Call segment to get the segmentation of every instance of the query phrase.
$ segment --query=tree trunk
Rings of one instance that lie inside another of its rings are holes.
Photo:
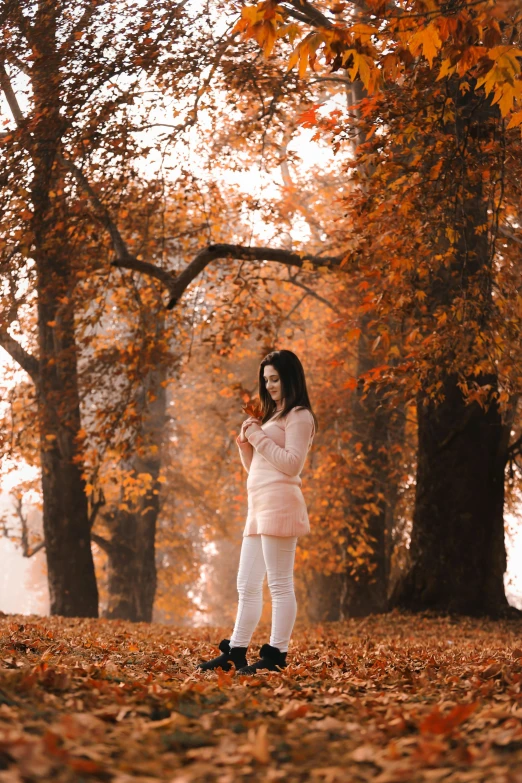
[[[362,387],[360,383],[354,392],[352,404],[353,439],[358,445],[358,460],[362,467],[359,482],[356,477],[354,482],[360,484],[360,495],[351,490],[347,510],[351,518],[359,521],[371,540],[372,552],[368,567],[361,567],[357,579],[349,573],[344,573],[340,604],[340,618],[385,612],[388,608],[388,589],[395,507],[398,490],[397,479],[393,478],[393,459],[391,445],[403,442],[405,417],[403,409],[391,409],[382,398],[382,394],[372,389],[362,400]],[[361,331],[358,347],[357,378],[383,361],[383,357],[371,348],[376,335],[371,335],[369,325],[372,315],[363,315],[360,325]]]
[[[81,464],[77,459],[77,437],[81,428],[72,290],[74,281],[69,259],[74,256],[67,244],[65,225],[67,210],[64,195],[50,197],[51,191],[59,190],[55,164],[64,127],[57,95],[61,78],[57,48],[53,3],[40,1],[35,22],[38,37],[31,74],[34,97],[33,141],[29,142],[34,171],[31,192],[33,207],[33,255],[36,264],[38,304],[39,362],[38,405],[42,472],[43,518],[49,586],[51,614],[67,616],[98,616],[98,595],[90,543],[90,521]]]
[[[76,367],[74,359],[65,360],[61,354],[61,368],[59,374],[53,371],[54,365],[49,366],[49,353],[41,351],[40,364],[41,391],[39,402],[43,507],[43,521],[50,601],[50,611],[52,615],[98,617],[98,594],[90,542],[90,528],[88,508],[84,481],[81,475],[81,466],[73,460],[75,453],[75,433],[80,429],[78,400],[74,400],[74,385]],[[61,377],[63,381],[60,391],[56,387]]]
[[[340,602],[339,598],[342,592],[345,574],[341,573],[326,574],[322,573],[312,573],[303,578],[306,595],[306,610],[307,618],[310,623],[331,622],[340,620]]]
[[[157,582],[155,555],[155,542],[158,516],[160,508],[160,487],[159,476],[161,467],[163,430],[166,418],[166,390],[163,384],[166,377],[165,368],[160,366],[148,373],[141,385],[136,408],[141,411],[141,428],[139,440],[132,459],[124,466],[137,481],[146,474],[150,479],[150,486],[136,503],[124,502],[128,509],[118,507],[108,514],[111,531],[111,541],[108,549],[108,606],[104,616],[114,619],[151,622]],[[158,315],[158,323],[163,320]]]
[[[149,505],[149,509],[142,515],[137,511],[129,513],[122,511],[117,512],[114,522],[112,545],[108,551],[108,586],[109,598],[105,617],[113,619],[123,619],[135,622],[151,622],[157,581],[155,557],[155,537],[158,511],[157,504],[157,495],[147,494],[143,502]]]
[[[346,530],[346,542],[351,543],[351,530],[364,528],[371,540],[371,552],[368,565],[361,565],[356,578],[351,569],[332,574],[315,573],[306,582],[308,616],[311,622],[332,621],[387,611],[391,560],[398,488],[398,478],[394,476],[394,464],[397,459],[390,446],[404,442],[405,418],[403,409],[391,409],[380,402],[380,395],[371,390],[363,401],[361,386],[355,391],[352,407],[352,419],[354,426],[352,449],[355,455],[355,443],[361,444],[358,451],[361,460],[352,463],[361,465],[360,474],[352,476],[352,484],[360,489],[360,495],[353,489],[346,504],[346,513],[352,524]],[[375,366],[377,357],[369,351],[372,339],[368,336],[366,318],[361,321],[361,334],[359,345],[358,375]]]
[[[418,433],[419,447],[415,507],[410,548],[412,563],[411,569],[399,583],[395,596],[395,605],[414,611],[430,609],[476,616],[483,614],[498,616],[508,609],[503,580],[506,563],[503,516],[505,451],[506,433],[499,414],[497,406],[493,404],[485,414],[476,401],[466,408],[455,374],[446,379],[444,401],[436,408],[433,403],[418,406]],[[495,375],[476,379],[482,383],[496,383]]]
[[[503,581],[506,562],[503,516],[504,490],[504,470],[510,423],[503,425],[495,399],[485,413],[476,400],[466,407],[456,373],[441,371],[443,400],[437,407],[425,388],[420,392],[418,406],[418,457],[416,495],[410,551],[411,568],[397,584],[393,598],[394,605],[416,611],[430,609],[476,616],[480,615],[499,616],[509,612]],[[446,224],[457,236],[451,267],[441,270],[433,282],[429,299],[432,308],[442,305],[448,309],[460,299],[462,330],[461,342],[472,340],[478,329],[485,329],[491,306],[493,252],[483,227],[489,224],[489,194],[485,193],[480,168],[486,165],[493,182],[499,162],[492,153],[498,125],[498,110],[473,89],[460,93],[460,80],[454,79],[452,86],[457,118],[448,127],[448,149],[455,148],[447,199]],[[498,389],[496,374],[478,374],[465,379],[469,388],[490,384],[492,392]],[[464,305],[472,310],[468,327],[465,317]],[[447,365],[455,360],[452,349],[448,349]]]

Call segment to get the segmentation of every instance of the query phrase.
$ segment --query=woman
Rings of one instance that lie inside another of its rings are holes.
[[[248,512],[243,537],[237,581],[239,603],[236,621],[231,639],[223,639],[219,644],[220,656],[198,666],[199,670],[204,671],[220,667],[227,672],[234,663],[238,674],[253,674],[260,669],[277,670],[287,667],[286,657],[297,610],[293,581],[293,571],[297,538],[310,532],[306,503],[302,494],[300,474],[316,430],[317,419],[311,409],[302,363],[291,350],[270,352],[261,362],[259,372],[259,395],[263,412],[260,420],[251,416],[243,422],[237,442],[242,463],[247,473]],[[251,637],[261,617],[263,597],[262,592],[265,573],[268,573],[268,582],[272,600],[272,625],[270,643],[261,645],[259,659],[251,665],[247,663],[246,654]]]

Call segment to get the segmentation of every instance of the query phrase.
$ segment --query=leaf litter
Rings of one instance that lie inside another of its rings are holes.
[[[415,615],[397,612],[294,628],[288,656],[289,666],[282,672],[263,671],[253,676],[221,671],[197,672],[196,665],[217,655],[217,645],[228,629],[179,627],[101,619],[0,615],[0,783],[107,781],[111,783],[132,783],[212,781],[231,783],[239,780],[396,783],[450,783],[522,783],[522,644],[519,621],[444,617],[429,613]],[[253,661],[271,629],[259,625],[249,648],[249,660]]]

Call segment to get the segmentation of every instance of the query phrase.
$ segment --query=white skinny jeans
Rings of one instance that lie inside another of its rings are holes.
[[[229,647],[247,647],[262,614],[263,602],[263,583],[266,572],[272,601],[272,622],[270,644],[283,652],[287,652],[297,612],[297,604],[294,590],[293,573],[297,536],[283,537],[260,534],[243,537],[237,580],[239,603],[236,621]]]

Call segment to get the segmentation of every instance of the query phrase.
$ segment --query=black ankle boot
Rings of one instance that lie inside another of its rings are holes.
[[[234,663],[236,669],[247,666],[246,653],[249,647],[236,647],[230,648],[230,639],[223,639],[219,644],[219,649],[223,652],[221,655],[209,661],[198,664],[196,668],[201,671],[213,670],[220,667],[225,671],[229,671]]]
[[[267,644],[263,644],[260,649],[260,659],[254,663],[241,668],[237,670],[237,674],[255,674],[258,670],[265,669],[276,671],[286,668],[287,664],[286,660],[287,652],[282,652],[276,647]]]

